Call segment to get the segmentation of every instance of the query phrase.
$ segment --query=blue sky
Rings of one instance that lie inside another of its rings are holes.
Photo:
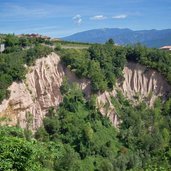
[[[171,28],[171,0],[83,0],[85,1],[77,0],[0,0],[0,33],[13,33],[17,34],[24,33],[39,33],[44,35],[48,35],[54,37],[61,37],[69,35],[81,31],[99,28],[129,28],[134,30],[153,29],[164,29]]]

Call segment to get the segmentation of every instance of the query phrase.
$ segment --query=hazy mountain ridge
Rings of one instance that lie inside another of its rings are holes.
[[[123,45],[126,44],[133,44],[138,43],[138,42],[148,46],[149,47],[160,47],[162,46],[171,44],[171,29],[157,30],[154,29],[150,30],[144,30],[134,31],[130,29],[108,28],[104,28],[106,29],[95,29],[81,32],[62,38],[63,40],[72,41],[84,42],[95,43],[103,43],[107,41],[110,38],[114,39],[115,43]]]

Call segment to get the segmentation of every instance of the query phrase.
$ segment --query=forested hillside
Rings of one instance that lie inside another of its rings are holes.
[[[1,118],[0,123],[0,171],[69,171],[142,171],[169,171],[171,168],[171,100],[169,92],[167,99],[163,100],[159,96],[152,108],[148,106],[145,101],[136,105],[124,97],[122,93],[115,88],[117,80],[124,80],[123,73],[123,69],[127,62],[131,61],[145,65],[158,71],[171,83],[171,54],[157,49],[150,49],[138,44],[134,46],[128,46],[124,47],[118,46],[114,46],[112,38],[105,45],[92,44],[88,49],[61,49],[58,44],[54,51],[61,56],[62,64],[76,74],[78,78],[88,78],[91,82],[92,93],[90,98],[85,97],[82,91],[76,83],[68,82],[67,77],[63,82],[60,91],[63,97],[63,102],[56,108],[50,108],[43,121],[43,125],[33,133],[29,128],[22,129],[17,126],[12,126],[4,125],[3,120],[6,118]],[[34,65],[35,60],[50,53],[52,49],[42,44],[43,40],[39,40],[25,39],[26,45],[21,42],[22,38],[18,38],[13,35],[7,35],[4,39],[7,48],[0,56],[0,102],[10,94],[7,90],[8,86],[14,81],[22,81],[27,71],[27,66]],[[96,105],[97,94],[106,91],[111,91],[116,89],[116,96],[111,98],[120,122],[117,129],[111,123],[108,118],[102,115]]]
[[[122,71],[124,66],[126,62],[126,51],[121,47],[113,47],[112,43],[109,42],[105,45],[93,45],[87,50],[67,50],[61,51],[62,55],[62,59],[65,65],[75,72],[78,77],[86,77],[90,79],[92,85],[92,89],[94,92],[108,90],[108,89],[112,89],[116,81],[116,79],[122,76]]]
[[[140,44],[133,45],[133,46],[129,45],[124,47],[120,46],[113,46],[112,42],[108,41],[105,45],[100,45],[96,44],[91,46],[88,50],[68,50],[61,51],[62,55],[62,59],[65,65],[69,67],[72,70],[79,76],[90,78],[92,81],[92,89],[102,90],[106,90],[112,88],[114,83],[115,83],[116,79],[122,77],[122,72],[123,68],[127,61],[131,61],[137,63],[139,63],[151,68],[155,69],[165,76],[168,82],[171,82],[171,53],[167,51],[163,51],[159,49],[152,48],[148,48]],[[94,71],[92,73],[91,67]],[[96,73],[98,75],[91,75]],[[96,88],[95,85],[100,86]]]
[[[38,129],[34,136],[27,130],[23,130],[13,127],[1,126],[1,144],[0,149],[1,153],[0,158],[0,169],[3,170],[59,170],[63,171],[64,170],[102,170],[116,170],[120,171],[125,170],[151,170],[166,171],[170,169],[170,120],[171,100],[166,101],[163,105],[160,100],[156,101],[154,109],[149,109],[145,104],[141,104],[134,108],[119,92],[117,99],[113,99],[113,103],[117,108],[118,114],[122,120],[119,131],[112,126],[107,118],[102,116],[96,109],[93,97],[88,101],[84,99],[81,90],[75,85],[70,85],[65,82],[61,88],[61,91],[64,96],[64,100],[57,112],[52,107],[43,122],[43,126]]]

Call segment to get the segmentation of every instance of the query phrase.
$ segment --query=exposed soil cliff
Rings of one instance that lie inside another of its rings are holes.
[[[162,75],[155,70],[151,69],[139,64],[129,62],[124,68],[123,72],[124,76],[124,79],[119,81],[118,82],[116,86],[112,92],[105,92],[101,94],[98,95],[97,100],[97,105],[100,111],[103,115],[107,115],[114,126],[116,127],[118,126],[120,122],[118,116],[117,116],[115,108],[111,102],[111,96],[116,97],[117,91],[115,90],[120,90],[124,95],[127,98],[132,101],[134,105],[135,105],[143,101],[147,103],[151,107],[152,107],[157,97],[162,97],[163,101],[167,98],[171,91],[171,87],[167,82]]]
[[[34,66],[28,68],[28,72],[26,78],[23,82],[19,83],[14,82],[9,88],[10,92],[11,92],[9,100],[4,100],[0,106],[0,117],[5,117],[10,119],[10,122],[8,119],[8,124],[13,125],[19,124],[23,128],[29,127],[34,130],[42,124],[42,120],[45,115],[50,107],[57,107],[62,101],[62,96],[60,92],[60,87],[65,76],[72,82],[74,81],[78,82],[80,86],[85,92],[87,96],[90,94],[90,90],[89,81],[85,79],[77,79],[76,76],[67,69],[65,69],[60,62],[60,58],[57,54],[53,53],[46,57],[37,60]]]
[[[23,128],[29,127],[33,130],[37,128],[42,124],[42,120],[45,115],[50,107],[57,107],[62,101],[62,96],[60,92],[60,87],[64,77],[66,76],[69,81],[78,83],[85,93],[87,97],[90,95],[90,81],[86,79],[79,79],[71,72],[68,69],[64,68],[60,61],[60,58],[57,54],[53,53],[46,57],[37,60],[34,66],[28,68],[28,72],[26,78],[23,82],[19,83],[14,82],[9,88],[11,93],[9,99],[3,101],[0,107],[0,117],[5,117],[10,119],[10,122],[8,119],[8,124],[13,125],[19,124]],[[121,90],[125,96],[132,100],[136,101],[144,99],[152,105],[157,96],[161,96],[166,97],[169,91],[171,93],[171,88],[164,79],[161,75],[154,70],[147,70],[147,68],[141,65],[132,63],[128,63],[124,70],[124,81],[117,84],[117,89]],[[111,92],[105,92],[98,95],[97,100],[97,105],[102,114],[108,116],[115,127],[118,125],[119,121],[116,114],[115,109],[111,102],[111,96],[116,96],[116,91],[114,90]]]
[[[108,92],[106,91],[103,93],[102,94],[98,94],[97,99],[97,106],[99,109],[99,110],[103,116],[107,116],[115,127],[118,127],[119,123],[120,123],[117,115],[116,112],[115,108],[112,103],[111,97],[115,97],[117,93],[115,90],[115,88],[112,92]]]
[[[143,100],[145,100],[145,102],[149,103],[150,106],[152,106],[157,97],[162,97],[163,99],[164,100],[168,95],[171,91],[171,87],[166,81],[162,75],[155,70],[151,69],[149,69],[146,67],[139,64],[133,63],[128,63],[125,67],[123,73],[124,71],[124,80],[122,83],[118,84],[118,88],[120,89],[127,98],[132,100],[135,102],[139,102]]]

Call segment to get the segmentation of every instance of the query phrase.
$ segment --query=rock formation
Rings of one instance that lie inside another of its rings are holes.
[[[70,82],[77,82],[85,93],[88,98],[91,93],[90,81],[86,79],[79,79],[68,69],[63,66],[60,61],[60,58],[57,54],[53,53],[46,57],[36,60],[35,65],[31,67],[27,67],[28,72],[26,75],[26,79],[19,83],[14,82],[9,88],[10,94],[9,99],[5,99],[0,106],[0,117],[11,119],[7,121],[9,125],[14,125],[19,124],[23,128],[28,128],[34,130],[41,126],[42,120],[50,107],[57,107],[62,101],[62,96],[60,92],[60,87],[62,83],[64,77],[67,77]],[[136,98],[145,99],[152,105],[157,96],[161,96],[165,97],[171,91],[170,87],[161,75],[154,70],[149,70],[145,67],[141,65],[132,63],[128,63],[124,70],[124,81],[117,84],[116,88],[111,92],[99,93],[97,99],[97,106],[103,115],[107,115],[113,124],[116,128],[119,122],[115,109],[111,102],[111,96],[116,96],[116,89],[121,90],[126,97],[130,99],[135,101],[135,96],[141,96]]]
[[[62,96],[60,92],[60,87],[65,76],[67,77],[69,81],[74,82],[78,82],[80,86],[85,92],[87,96],[90,94],[90,81],[83,79],[77,79],[75,75],[66,68],[64,68],[60,61],[60,57],[57,54],[53,53],[46,57],[36,60],[35,65],[27,68],[28,72],[26,75],[26,79],[19,83],[14,82],[9,88],[10,95],[9,99],[5,99],[0,106],[0,117],[5,117],[11,120],[7,121],[9,125],[14,125],[19,124],[23,128],[29,127],[33,130],[37,128],[42,124],[42,120],[45,115],[50,107],[57,107],[62,101]]]
[[[131,63],[130,61],[125,67],[123,72],[124,74],[124,81],[123,81],[119,84],[118,82],[118,87],[128,99],[139,102],[143,100],[149,104],[151,107],[158,96],[163,98],[163,101],[168,95],[170,91],[171,93],[171,87],[160,73],[155,70],[151,69],[148,68],[142,65],[135,63]]]
[[[118,127],[118,126],[120,122],[118,116],[117,116],[115,108],[112,103],[111,97],[115,97],[117,93],[115,90],[115,89],[111,92],[109,92],[105,91],[104,93],[100,94],[98,94],[97,99],[97,106],[99,110],[103,116],[107,116],[110,120],[112,124],[116,127]]]

